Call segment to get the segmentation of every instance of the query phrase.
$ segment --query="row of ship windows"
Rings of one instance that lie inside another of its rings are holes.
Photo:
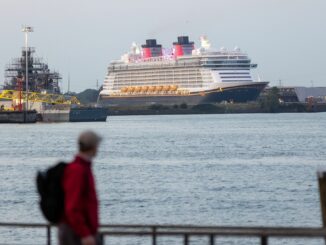
[[[107,85],[115,86],[116,85],[126,85],[130,86],[134,84],[140,84],[144,85],[149,86],[152,84],[158,85],[157,84],[165,85],[165,84],[169,85],[178,84],[183,83],[181,84],[196,83],[205,83],[210,84],[214,81],[212,79],[210,80],[196,79],[198,80],[192,79],[181,79],[179,80],[128,80],[130,81],[126,80],[114,81],[114,82],[106,80],[104,83],[105,87]]]
[[[202,80],[190,81],[191,80],[169,81],[161,81],[157,80],[159,81],[147,81],[149,82],[143,81],[130,81],[118,82],[114,83],[114,86],[123,86],[140,85],[158,85],[162,84],[166,85],[175,84],[196,84],[194,83],[202,84],[203,82]]]
[[[241,69],[248,68],[249,71],[250,65],[245,64],[233,65],[226,65],[220,64],[222,65],[210,64],[205,64],[204,67],[217,68],[224,69],[229,68],[238,69],[236,70]]]
[[[141,83],[152,84],[150,83],[162,84],[166,84],[185,83],[203,83],[201,82],[209,80],[207,79],[204,80],[200,78],[195,79],[197,78],[190,79],[184,78],[182,79],[168,79],[164,80],[160,79],[152,79],[134,80],[136,79],[130,80],[117,80],[112,84],[126,84]],[[212,81],[211,79],[210,81]]]
[[[117,73],[117,75],[124,74],[138,75],[155,74],[159,74],[157,73],[164,74],[178,74],[183,73],[181,74],[188,73],[199,73],[202,71],[198,69],[194,70],[195,69],[177,69],[175,70],[158,70],[160,71],[153,70],[149,70],[140,72],[130,71],[125,71]]]
[[[195,88],[206,87],[204,86],[202,85],[204,84],[193,84],[189,85],[191,84],[187,84],[181,85],[180,84],[178,85],[182,88]],[[123,85],[121,88],[121,86],[119,87],[113,87],[112,90],[119,90],[123,88]],[[110,90],[109,88],[105,90]],[[141,85],[136,85],[139,86],[143,86]]]
[[[180,87],[178,88],[196,88],[205,87],[204,84],[200,83],[194,83],[190,84],[176,84]],[[131,85],[115,86],[113,86],[112,90],[119,90],[126,87],[133,86],[131,87],[140,86],[149,86],[145,84],[133,84]],[[152,86],[161,86],[168,85],[170,84],[155,84]],[[105,89],[109,90],[111,89],[107,88]]]
[[[206,78],[210,78],[213,76],[209,75],[204,75],[204,76],[197,74],[199,75],[192,75],[174,76],[147,76],[139,77],[125,76],[127,77],[121,76],[115,77],[115,80],[174,80],[191,79],[197,79]]]
[[[197,80],[208,79],[212,78],[211,76],[207,77],[197,76],[186,77],[182,76],[184,77],[176,77],[172,78],[165,77],[167,78],[157,77],[152,77],[134,78],[130,78],[132,77],[126,78],[117,78],[113,81],[115,82],[122,81],[147,81],[156,80],[167,81],[184,80]]]
[[[143,74],[145,75],[137,74],[138,75],[130,74],[119,74],[114,76],[117,77],[151,77],[155,76],[166,77],[171,77],[188,76],[201,76],[202,74],[207,75],[211,75],[211,73],[178,73],[174,74],[168,73],[154,73],[150,74]]]
[[[168,79],[164,80],[160,79],[150,79],[134,80],[136,79],[130,80],[118,80],[113,83],[114,84],[123,84],[142,83],[147,83],[145,84],[155,83],[159,84],[162,83],[166,84],[185,83],[192,83],[197,82],[201,83],[202,81],[211,82],[212,82],[212,79],[206,79],[196,78],[190,79],[185,78],[181,79]]]
[[[128,79],[128,80],[132,79],[141,80],[146,79],[144,80],[153,79],[160,79],[165,80],[178,79],[182,79],[195,78],[197,79],[203,77],[207,78],[212,76],[210,75],[212,74],[203,74],[205,75],[197,74],[188,74],[184,75],[177,75],[173,76],[169,75],[169,76],[160,75],[142,76],[137,76],[139,77],[133,76],[115,76],[115,79],[120,80]]]
[[[149,78],[175,78],[182,77],[180,78],[187,77],[199,77],[203,75],[199,73],[194,73],[192,74],[157,74],[150,74],[143,76],[138,76],[140,75],[135,76],[126,74],[122,75],[115,76],[116,78],[121,79],[125,79],[134,78],[138,79]],[[212,74],[204,74],[204,76],[209,76]]]
[[[248,72],[219,72],[220,75],[250,75],[250,73]]]
[[[194,74],[192,75],[188,74],[190,75],[183,75],[167,76],[161,75],[143,76],[138,76],[140,77],[132,76],[116,76],[115,79],[120,80],[133,80],[131,79],[140,80],[149,80],[153,79],[157,80],[157,79],[161,80],[165,80],[186,79],[192,79],[207,78],[211,78],[211,75],[209,74],[202,75],[200,74]]]
[[[198,67],[210,65],[219,66],[226,66],[231,65],[242,66],[243,64],[248,65],[250,65],[251,61],[249,60],[219,60],[221,61],[213,60],[202,60],[201,62],[185,61],[175,63],[171,64],[164,64],[160,63],[154,64],[147,64],[127,65],[119,65],[111,66],[109,67],[109,71],[116,71],[116,70],[120,71],[145,69],[162,68],[166,67],[168,68],[170,67],[174,69],[179,68],[179,69],[186,66],[200,66]]]
[[[250,71],[249,67],[245,68],[243,67],[239,68],[239,67],[230,68],[230,67],[217,68],[211,67],[213,68],[207,68],[207,69],[215,71],[220,71],[218,72],[223,71],[223,72],[225,71],[229,71],[230,73],[234,72],[243,71],[248,71],[248,72]]]
[[[212,74],[211,71],[193,72],[183,71],[185,72],[171,73],[164,73],[160,72],[144,73],[145,74],[137,73],[112,73],[107,76],[108,77],[144,77],[159,76],[163,76],[161,77],[167,76],[171,77],[178,76],[191,76],[206,75],[210,75]]]
[[[108,80],[104,81],[104,84],[127,84],[140,83],[144,83],[147,85],[152,83],[167,84],[189,83],[198,83],[196,82],[203,83],[201,82],[211,83],[215,81],[212,79],[200,79],[202,78],[196,79],[190,79],[182,78],[184,79],[180,79],[160,80],[159,79],[153,80],[155,79],[149,80],[120,80],[110,81]]]
[[[246,78],[251,79],[251,76],[219,76],[223,79],[224,78]]]
[[[216,59],[214,60],[220,59],[224,59],[222,60],[229,59],[248,59],[248,56],[240,55],[242,56],[236,55],[238,56],[232,56],[220,55],[222,56],[217,56],[213,58],[214,57],[204,58],[201,60],[209,60]]]
[[[204,64],[197,68],[196,70],[202,69],[217,70],[250,70],[251,65],[249,64],[236,64],[238,65],[230,64]],[[117,70],[108,69],[109,73],[114,72],[122,73],[126,72],[130,72],[134,73],[138,72],[143,74],[149,72],[162,72],[163,69],[159,68],[158,69],[152,68],[148,67],[150,68],[144,69],[115,69]],[[187,70],[180,67],[173,67],[173,70],[165,69],[166,72],[175,73],[179,72],[179,70]],[[191,71],[194,71],[194,67],[189,67],[192,68]]]
[[[170,67],[174,68],[178,68],[188,66],[201,66],[201,63],[199,62],[195,62],[191,61],[193,62],[180,62],[171,64],[161,63],[154,64],[152,63],[146,64],[128,65],[117,65],[111,66],[110,65],[109,70],[113,71],[120,70],[124,71],[125,70],[130,70],[147,69],[160,68],[165,67],[170,68]]]
[[[238,81],[245,82],[252,82],[252,80],[241,80],[243,79],[239,80],[224,80],[223,78],[222,82],[240,82]]]
[[[201,63],[205,65],[206,64],[250,64],[250,60],[226,60],[222,61],[204,61]]]
[[[141,83],[123,84],[116,84],[112,86],[108,85],[103,86],[103,89],[106,90],[111,90],[109,89],[118,90],[124,88],[122,87],[135,86],[148,86],[167,85],[177,85],[182,88],[190,88],[201,87],[205,87],[210,85],[210,83],[201,82],[193,83],[180,82],[178,83],[167,83],[161,84],[163,83],[158,84],[154,83],[149,84],[145,83]]]
[[[131,71],[127,70],[118,72],[112,74],[132,74],[134,75],[139,74],[143,75],[144,74],[152,74],[163,73],[167,74],[182,73],[200,73],[206,71],[204,72],[209,72],[211,71],[210,67],[209,69],[158,69],[160,70],[153,69],[138,71]]]

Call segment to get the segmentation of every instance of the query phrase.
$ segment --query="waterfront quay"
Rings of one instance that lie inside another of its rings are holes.
[[[140,237],[144,240],[142,244],[150,244],[155,245],[160,244],[158,241],[160,237],[171,237],[176,238],[179,242],[178,244],[188,245],[198,243],[191,243],[191,238],[198,237],[203,238],[207,240],[206,244],[211,245],[219,244],[219,238],[228,237],[236,237],[243,240],[250,238],[256,238],[256,244],[265,245],[269,245],[269,238],[281,238],[289,240],[294,240],[299,238],[310,239],[322,238],[326,239],[326,228],[314,228],[292,227],[226,227],[206,226],[172,225],[133,225],[111,224],[109,225],[102,225],[100,233],[101,241],[106,245],[107,238],[118,237]],[[39,229],[44,231],[44,244],[48,245],[55,244],[53,240],[54,233],[53,235],[54,226],[40,223],[31,224],[23,223],[0,223],[0,227],[8,227],[12,229],[18,228],[31,229]]]

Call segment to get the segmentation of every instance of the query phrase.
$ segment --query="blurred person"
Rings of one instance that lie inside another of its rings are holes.
[[[76,155],[74,160],[65,167],[62,182],[62,186],[64,194],[64,213],[61,221],[58,227],[59,243],[61,245],[98,245],[102,244],[98,235],[99,221],[98,207],[99,207],[95,185],[94,177],[92,171],[92,160],[97,154],[98,148],[102,138],[92,131],[86,131],[81,133],[78,139],[79,152]]]

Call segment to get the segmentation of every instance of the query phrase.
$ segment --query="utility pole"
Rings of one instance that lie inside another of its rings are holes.
[[[68,73],[68,95],[70,92],[70,73]]]
[[[27,121],[28,107],[28,94],[29,90],[28,85],[28,33],[33,32],[33,28],[29,26],[24,26],[21,31],[25,33],[25,52],[26,72],[25,76],[26,90],[26,101],[24,113],[24,120],[25,124]]]

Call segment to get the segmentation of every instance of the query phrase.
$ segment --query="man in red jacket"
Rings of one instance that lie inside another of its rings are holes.
[[[79,148],[79,153],[76,155],[74,160],[65,168],[62,183],[63,188],[65,195],[64,213],[61,224],[59,226],[59,245],[96,245],[100,244],[99,238],[97,235],[99,225],[98,208],[98,201],[96,191],[94,178],[92,172],[92,159],[96,156],[99,144],[101,139],[98,135],[91,131],[86,131],[81,133],[78,140]]]

